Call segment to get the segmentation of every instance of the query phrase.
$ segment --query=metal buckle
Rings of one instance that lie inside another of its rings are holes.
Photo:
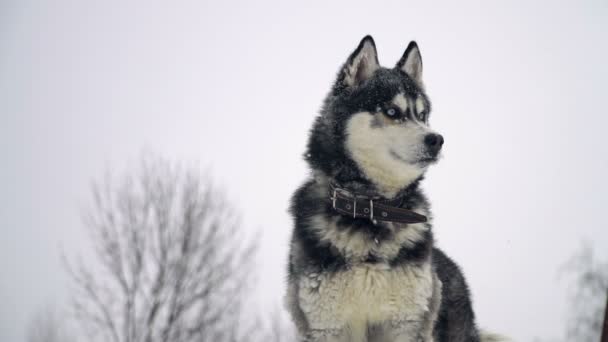
[[[332,202],[333,200],[332,206],[333,204],[333,209],[336,210],[336,190],[334,187],[333,196],[332,198],[331,196]]]
[[[332,202],[332,206],[335,211],[336,209],[337,193],[341,193],[345,196],[347,197],[351,197],[353,202],[353,218],[357,218],[356,214],[357,196],[346,191],[341,189],[334,188],[332,194],[329,198]],[[374,215],[373,210],[373,199],[369,199],[370,203],[370,219],[373,219]],[[362,198],[365,199],[366,197]]]

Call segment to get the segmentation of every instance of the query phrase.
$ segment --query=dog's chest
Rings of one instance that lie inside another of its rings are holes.
[[[301,308],[304,313],[311,328],[322,330],[349,328],[355,334],[358,330],[363,334],[369,325],[382,324],[397,324],[407,321],[419,321],[428,310],[429,299],[432,294],[432,276],[430,264],[426,263],[422,265],[391,268],[385,265],[361,264],[340,272],[319,274],[313,273],[300,279],[298,294]]]

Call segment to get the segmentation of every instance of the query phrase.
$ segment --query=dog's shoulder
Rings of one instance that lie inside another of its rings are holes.
[[[441,295],[442,299],[435,327],[435,334],[437,339],[443,341],[458,341],[463,340],[480,341],[479,333],[475,325],[475,316],[468,286],[464,275],[460,267],[454,261],[438,248],[433,248],[432,259],[433,267],[442,285]]]
[[[433,247],[432,252],[432,261],[434,268],[437,273],[440,280],[445,284],[452,284],[452,287],[465,287],[461,290],[469,291],[466,286],[466,282],[462,271],[455,261],[454,261],[449,257],[440,249],[436,247]]]

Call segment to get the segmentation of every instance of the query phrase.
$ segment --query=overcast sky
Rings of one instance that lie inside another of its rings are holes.
[[[310,125],[339,67],[366,33],[374,35],[382,65],[393,66],[411,39],[417,40],[424,60],[424,77],[434,108],[430,122],[446,139],[443,160],[431,170],[424,184],[434,207],[436,242],[461,265],[470,285],[480,326],[511,335],[516,341],[530,341],[535,337],[562,337],[567,309],[565,285],[557,280],[557,269],[587,238],[604,257],[608,256],[607,196],[608,154],[606,150],[608,55],[608,4],[605,0],[560,2],[554,1],[465,2],[393,1],[308,1],[298,5],[283,2],[125,1],[52,1],[0,0],[0,157],[0,342],[23,342],[23,327],[33,312],[47,303],[63,304],[67,298],[66,278],[59,261],[60,249],[69,254],[87,249],[78,211],[88,203],[90,182],[101,177],[108,168],[120,172],[134,166],[143,148],[172,159],[208,166],[244,214],[248,229],[263,228],[261,301],[270,306],[281,301],[291,221],[286,212],[290,195],[308,174],[301,159]]]

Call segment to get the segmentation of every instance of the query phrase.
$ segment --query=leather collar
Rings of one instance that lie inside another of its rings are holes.
[[[383,199],[380,197],[372,197],[365,195],[358,195],[342,188],[334,184],[330,183],[329,190],[329,199],[334,210],[340,214],[354,218],[366,218],[372,221],[382,221],[404,223],[420,223],[427,222],[427,217],[408,209],[400,208],[403,202],[403,197],[399,196],[393,199]]]

